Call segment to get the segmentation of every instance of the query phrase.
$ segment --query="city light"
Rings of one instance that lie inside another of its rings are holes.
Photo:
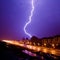
[[[42,49],[39,47],[38,46],[37,51],[40,51]]]
[[[27,48],[34,51],[38,52],[39,51],[46,53],[57,55],[60,55],[60,52],[59,54],[60,50],[52,48],[45,47],[41,46],[36,46],[29,44],[29,45],[22,43],[21,43],[18,41],[5,40],[2,40],[2,41],[7,43],[8,45],[11,44],[16,45],[22,47]]]
[[[52,47],[55,48],[55,45],[53,44],[52,43]]]
[[[51,50],[51,54],[56,54],[55,50]]]
[[[43,52],[47,53],[47,49],[45,49],[47,48],[43,49]]]
[[[44,46],[46,46],[46,43],[44,43]]]

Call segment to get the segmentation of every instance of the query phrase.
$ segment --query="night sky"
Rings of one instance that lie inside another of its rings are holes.
[[[24,37],[28,37],[24,32],[23,28],[27,21],[28,21],[31,9],[31,0],[1,0],[0,3],[0,39],[20,39]],[[51,36],[58,35],[60,34],[60,0],[34,0],[34,4],[35,8],[34,13],[33,15],[31,24],[28,25],[27,30],[33,37],[33,35],[38,37],[39,37],[39,38]]]

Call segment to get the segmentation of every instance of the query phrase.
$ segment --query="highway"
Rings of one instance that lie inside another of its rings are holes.
[[[40,52],[39,51],[46,53],[53,54],[53,55],[60,56],[60,50],[52,48],[43,47],[39,46],[30,45],[18,42],[19,41],[11,41],[7,40],[3,40],[1,41],[8,43],[6,44],[11,44],[16,45],[22,47],[27,48],[36,52]]]

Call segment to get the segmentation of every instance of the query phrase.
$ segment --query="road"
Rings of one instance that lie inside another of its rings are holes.
[[[23,44],[19,43],[21,42],[15,41],[3,40],[1,41],[8,43],[6,44],[11,44],[19,46],[26,48],[27,48],[36,52],[40,52],[39,51],[46,53],[52,54],[58,56],[60,56],[60,50],[51,48],[43,47],[39,46],[29,45],[22,43]]]

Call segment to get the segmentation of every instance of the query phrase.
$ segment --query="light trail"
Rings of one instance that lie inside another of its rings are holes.
[[[51,48],[39,46],[40,47],[32,45],[29,44],[29,45],[22,43],[22,44],[18,41],[5,40],[1,40],[4,42],[7,42],[5,43],[11,44],[22,47],[27,48],[36,52],[40,52],[39,51],[46,53],[52,54],[58,56],[60,56],[60,50],[58,49]]]
[[[34,10],[34,0],[32,0],[32,8],[31,13],[29,17],[29,21],[25,24],[24,29],[25,34],[29,36],[31,39],[32,35],[26,31],[26,27],[31,23]]]

